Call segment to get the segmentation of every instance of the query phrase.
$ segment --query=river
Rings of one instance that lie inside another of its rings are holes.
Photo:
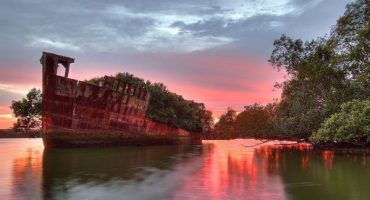
[[[228,199],[232,200],[239,199],[265,199],[269,200],[278,199],[321,200],[347,200],[356,199],[361,200],[370,199],[370,156],[358,154],[341,154],[330,151],[313,151],[309,144],[289,145],[285,142],[272,141],[262,144],[256,140],[203,141],[203,145],[193,146],[160,146],[71,149],[44,150],[41,139],[0,139],[0,200],[7,200],[51,199],[60,200],[80,200],[85,199],[100,200],[135,199],[141,200],[170,199],[168,200]]]

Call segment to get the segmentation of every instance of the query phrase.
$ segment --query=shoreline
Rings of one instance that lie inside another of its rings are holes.
[[[214,138],[205,138],[202,140],[224,140],[245,139],[249,139],[262,140],[260,141],[267,140],[271,141],[275,140],[282,141],[286,141],[297,142],[294,144],[299,144],[308,143],[313,146],[313,150],[326,151],[333,151],[337,153],[341,153],[345,154],[349,153],[349,154],[353,153],[354,154],[360,153],[369,154],[370,156],[370,144],[363,145],[363,146],[346,143],[333,143],[319,144],[315,144],[311,142],[307,139],[301,138],[276,137],[270,137],[268,138],[227,138],[229,139],[223,138],[225,139],[219,138],[220,139]]]
[[[327,145],[314,144],[308,141],[303,139],[291,138],[246,138],[214,139],[216,138],[210,139],[205,138],[201,140],[224,140],[245,139],[250,139],[261,140],[261,141],[265,140],[274,141],[272,140],[286,141],[297,142],[293,144],[295,144],[308,143],[312,145],[314,151],[334,151],[335,153],[346,154],[369,154],[370,156],[370,146],[363,146],[363,147],[345,144],[329,144],[331,145],[325,144]],[[31,138],[42,138],[41,134],[36,134],[31,137],[26,135],[22,133],[17,133],[10,129],[0,129],[0,139],[10,139]]]
[[[23,134],[25,133],[16,132],[11,129],[0,129],[0,139],[23,138],[40,138],[42,137],[41,133],[30,133],[29,135]]]

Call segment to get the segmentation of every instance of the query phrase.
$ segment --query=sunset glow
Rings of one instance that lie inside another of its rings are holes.
[[[216,120],[229,106],[240,112],[245,105],[257,102],[263,104],[272,102],[280,97],[280,90],[274,91],[273,85],[284,80],[285,73],[276,71],[267,61],[272,50],[273,41],[283,33],[305,39],[311,39],[328,32],[337,18],[343,11],[348,0],[338,2],[333,0],[325,1],[296,1],[284,0],[274,1],[270,0],[258,1],[227,1],[222,0],[213,2],[205,1],[174,2],[167,4],[161,1],[154,3],[137,3],[130,1],[119,3],[112,1],[87,5],[75,2],[58,2],[58,8],[51,1],[45,4],[38,1],[9,2],[2,5],[0,11],[4,23],[0,24],[0,53],[0,128],[8,128],[14,120],[10,117],[11,111],[9,107],[12,100],[19,99],[32,87],[41,87],[41,67],[39,61],[42,51],[48,51],[76,58],[76,62],[72,66],[70,77],[80,80],[106,75],[113,75],[118,72],[128,72],[147,80],[164,83],[172,91],[185,97],[205,104],[208,109],[212,110]],[[45,5],[49,10],[40,10]],[[330,13],[325,9],[330,6]],[[15,16],[14,13],[23,13]]]
[[[0,200],[47,200],[52,199],[101,200],[246,200],[332,200],[369,199],[370,153],[370,0],[130,0],[82,0],[78,1],[38,0],[11,0],[2,2],[0,8]]]

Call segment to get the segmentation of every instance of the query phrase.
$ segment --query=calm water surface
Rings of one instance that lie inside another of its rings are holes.
[[[129,147],[94,149],[84,149],[44,150],[41,139],[0,139],[0,200],[15,199],[62,199],[94,199],[98,200],[135,199],[143,200],[150,199],[172,199],[176,200],[207,199],[269,199],[297,199],[301,200],[310,199],[318,200],[323,199],[344,200],[353,199],[366,200],[370,199],[370,157],[365,155],[350,155],[340,154],[329,151],[320,152],[311,150],[309,145],[282,145],[278,142],[270,142],[262,145],[252,146],[261,142],[254,140],[207,141],[198,146],[166,146],[144,147]]]

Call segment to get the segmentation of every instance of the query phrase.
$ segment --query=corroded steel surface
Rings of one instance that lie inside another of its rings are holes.
[[[44,142],[46,147],[59,146],[81,146],[91,144],[97,145],[101,143],[104,144],[141,144],[164,143],[174,143],[192,135],[189,132],[149,120],[145,117],[148,106],[150,96],[148,91],[144,87],[138,86],[136,87],[124,82],[121,82],[113,77],[106,76],[100,85],[96,85],[89,83],[68,78],[70,65],[75,59],[50,53],[44,52],[40,61],[43,66],[43,111],[42,124],[44,135]],[[65,76],[58,76],[57,71],[61,64],[65,69]]]

